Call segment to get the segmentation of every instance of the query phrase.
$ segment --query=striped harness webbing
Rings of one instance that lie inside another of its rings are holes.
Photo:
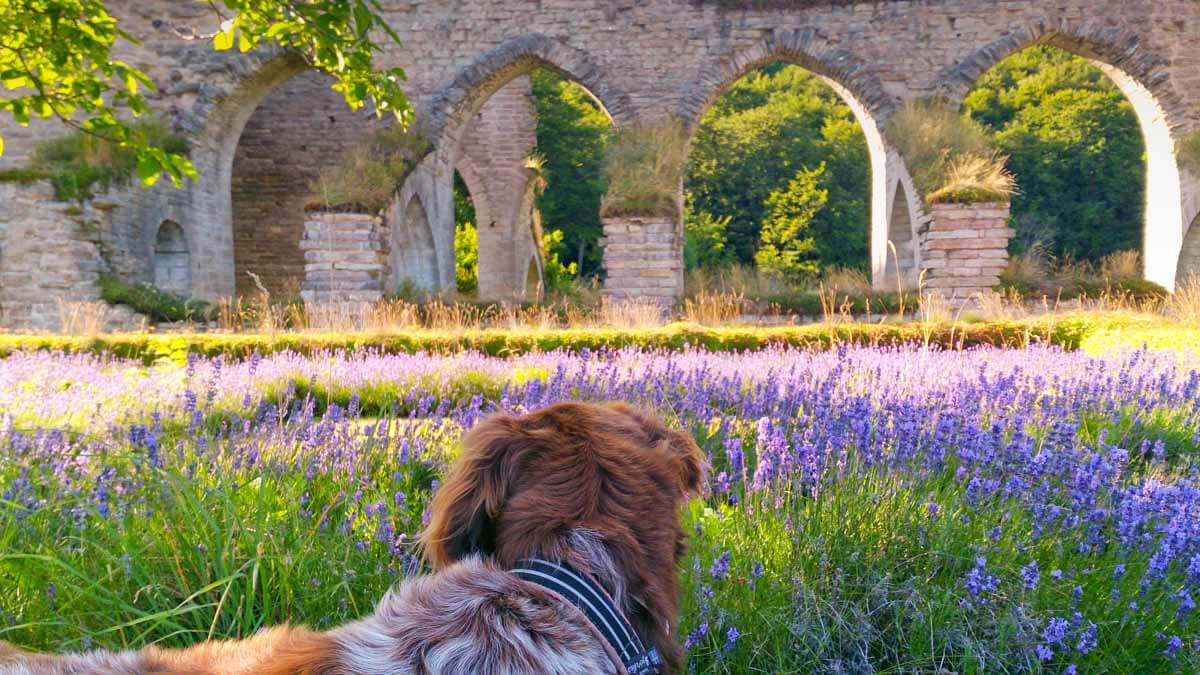
[[[630,675],[649,675],[658,673],[663,660],[656,648],[645,649],[630,623],[616,607],[607,592],[588,575],[580,572],[566,563],[534,559],[523,559],[510,571],[523,580],[540,586],[556,593],[580,610],[609,644],[612,652],[619,657],[624,668]]]

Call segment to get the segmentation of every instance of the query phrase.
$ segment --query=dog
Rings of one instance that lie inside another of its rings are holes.
[[[679,509],[703,484],[704,464],[698,447],[687,433],[668,428],[653,415],[619,403],[595,404],[568,402],[519,416],[496,414],[477,424],[464,438],[463,451],[432,498],[430,521],[419,539],[432,574],[404,581],[384,596],[370,616],[322,633],[299,627],[279,626],[242,641],[209,642],[178,651],[149,647],[139,651],[52,655],[31,654],[0,642],[0,675],[50,675],[84,673],[239,673],[335,675],[367,674],[630,675],[680,672],[685,654],[675,639],[679,609],[678,570],[687,539],[679,521]]]

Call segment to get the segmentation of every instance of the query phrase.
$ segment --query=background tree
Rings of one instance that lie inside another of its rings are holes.
[[[152,184],[164,173],[178,185],[184,177],[196,177],[194,168],[184,155],[153,144],[145,134],[132,133],[129,117],[141,116],[149,110],[143,94],[155,86],[145,73],[111,56],[118,39],[136,43],[135,38],[122,31],[101,0],[0,0],[0,83],[13,94],[0,99],[0,110],[11,114],[18,124],[27,125],[32,117],[57,117],[70,127],[107,140],[136,154],[136,173],[144,184]],[[354,110],[369,104],[377,114],[393,113],[406,125],[412,111],[399,86],[405,75],[400,69],[378,69],[373,58],[382,47],[372,39],[373,32],[398,45],[399,39],[380,14],[379,0],[206,0],[222,26],[213,37],[214,49],[248,51],[266,42],[295,50],[310,66],[334,76],[334,87]]]
[[[593,275],[600,271],[601,250],[595,245],[602,233],[599,212],[604,189],[601,173],[603,154],[611,133],[611,124],[607,115],[582,87],[551,71],[539,68],[531,74],[532,90],[537,104],[537,150],[545,160],[543,171],[547,185],[537,201],[545,232],[561,231],[563,236],[553,242],[554,251],[563,259],[574,262],[580,275]]]
[[[795,283],[811,280],[820,270],[819,251],[812,230],[813,221],[828,203],[830,191],[822,188],[826,167],[822,164],[815,169],[800,169],[784,189],[772,192],[765,203],[768,212],[761,229],[760,244],[755,254],[755,262],[760,269]]]
[[[869,165],[865,137],[848,107],[826,84],[798,66],[776,64],[752,73],[733,84],[713,105],[703,119],[692,143],[686,182],[692,217],[730,217],[726,235],[732,261],[753,263],[767,211],[767,199],[774,191],[785,190],[801,168],[825,164],[821,188],[829,193],[828,208],[820,211],[809,226],[814,240],[813,251],[821,266],[865,267],[867,263],[869,190]]]

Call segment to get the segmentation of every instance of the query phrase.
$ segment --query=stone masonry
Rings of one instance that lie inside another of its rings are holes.
[[[925,272],[923,287],[929,291],[938,292],[953,302],[965,302],[980,293],[988,291],[1000,282],[999,275],[1008,262],[1008,244],[1014,233],[1008,226],[1009,208],[1008,203],[981,203],[977,204],[934,204],[930,210],[931,220],[922,242],[922,265]]]
[[[478,298],[487,301],[520,299],[524,297],[527,265],[534,254],[531,232],[521,210],[531,173],[525,166],[525,160],[536,147],[537,110],[530,89],[530,78],[524,75],[515,78],[491,97],[476,116],[461,143],[461,156],[455,166],[470,191],[475,208],[479,239]]]
[[[374,215],[354,213],[309,212],[304,223],[304,236],[299,245],[304,254],[304,277],[300,293],[307,304],[349,304],[358,305],[379,301],[387,289],[389,268],[389,238],[383,218]]]
[[[660,217],[646,218],[603,218],[603,265],[606,275],[603,291],[605,296],[618,299],[654,302],[671,306],[683,293],[682,239],[679,226],[672,219]]]
[[[257,274],[266,288],[275,296],[294,297],[304,276],[305,259],[300,244],[305,232],[305,204],[312,199],[312,186],[321,168],[338,162],[358,141],[370,134],[376,121],[372,114],[348,110],[340,94],[329,89],[332,79],[319,73],[302,73],[285,82],[267,96],[250,117],[241,136],[234,156],[232,180],[233,231],[236,289],[239,294],[254,294],[256,286],[247,271]]]
[[[1177,142],[1200,129],[1200,4],[1193,0],[893,0],[806,2],[785,8],[737,9],[698,0],[382,0],[383,11],[403,42],[380,53],[380,66],[403,66],[419,132],[431,142],[431,152],[401,189],[387,222],[393,223],[391,261],[395,277],[427,277],[440,289],[453,285],[453,176],[472,123],[494,94],[536,67],[552,67],[590,90],[618,126],[672,114],[691,128],[729,84],[756,67],[775,61],[795,62],[827,80],[850,105],[868,138],[872,177],[870,236],[875,283],[885,283],[891,225],[899,199],[890,195],[904,171],[885,132],[888,117],[906,101],[937,94],[958,103],[980,75],[1002,59],[1031,45],[1050,44],[1092,60],[1116,83],[1132,104],[1147,141],[1146,277],[1172,287],[1176,276],[1200,270],[1200,257],[1187,232],[1200,210],[1200,179],[1176,161]],[[252,131],[241,156],[251,157],[258,123],[247,125],[263,101],[284,104],[282,122],[320,129],[325,109],[286,84],[308,69],[297,55],[269,47],[248,53],[213,52],[209,38],[219,21],[204,4],[166,0],[110,0],[106,4],[137,42],[118,42],[113,55],[145,70],[157,85],[149,100],[152,109],[189,139],[200,178],[181,190],[129,188],[109,201],[120,205],[106,220],[97,243],[114,271],[131,280],[152,279],[154,235],[164,218],[181,225],[191,248],[191,285],[196,296],[213,299],[235,293],[240,278],[235,249],[248,250],[244,233],[235,246],[234,176],[253,194],[248,165],[233,168],[245,130]],[[21,166],[39,140],[64,132],[52,119],[20,127],[3,115],[0,128],[7,144],[0,169]],[[274,216],[264,216],[253,247],[290,249],[290,270],[297,271],[299,219],[275,233]],[[0,269],[8,297],[24,294],[22,284],[36,283],[61,288],[88,283],[67,269],[48,267],[34,283],[13,270]],[[39,189],[33,196],[0,201],[0,221],[20,220]],[[901,270],[920,269],[919,246],[906,246],[915,258],[900,265]],[[334,152],[307,155],[306,163],[334,162]],[[303,142],[284,141],[278,149],[299,154]],[[416,242],[421,252],[406,252],[405,242]]]

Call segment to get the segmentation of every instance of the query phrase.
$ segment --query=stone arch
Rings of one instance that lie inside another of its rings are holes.
[[[889,207],[888,254],[883,284],[889,290],[894,290],[899,286],[905,288],[918,288],[922,259],[919,242],[928,218],[924,210],[921,197],[899,153],[893,150],[890,154],[888,175],[893,185],[889,192]]]
[[[419,195],[412,195],[403,210],[401,228],[393,227],[393,237],[400,245],[399,249],[393,249],[393,258],[399,258],[400,267],[393,276],[399,283],[409,280],[419,288],[425,290],[440,290],[439,268],[437,250],[432,227],[427,212]]]
[[[166,291],[187,297],[191,295],[191,255],[186,235],[182,227],[174,221],[164,220],[156,231],[153,253],[153,264],[154,282],[156,286]]]
[[[1043,44],[1059,48],[1087,59],[1113,81],[1131,104],[1140,125],[1146,148],[1146,199],[1143,238],[1143,256],[1146,278],[1172,290],[1180,267],[1184,237],[1189,224],[1185,216],[1184,178],[1176,156],[1176,130],[1184,126],[1187,119],[1186,108],[1172,87],[1167,61],[1142,47],[1139,33],[1120,26],[1094,21],[1079,23],[1043,19],[1031,22],[976,50],[939,74],[943,94],[952,102],[960,104],[979,77],[1008,56],[1032,46]]]
[[[773,62],[784,62],[799,65],[823,80],[850,108],[866,138],[871,166],[869,244],[873,285],[886,289],[887,277],[889,224],[894,181],[892,168],[904,162],[890,147],[883,136],[883,124],[898,105],[898,101],[887,93],[872,67],[847,50],[823,46],[815,29],[808,29],[774,31],[746,50],[723,58],[715,67],[706,68],[684,88],[677,113],[692,135],[707,110],[733,83],[756,69]]]
[[[459,71],[454,80],[417,109],[417,126],[433,143],[433,151],[411,176],[401,191],[401,201],[410,193],[420,193],[427,207],[438,248],[442,279],[439,287],[449,287],[452,282],[453,189],[452,182],[454,168],[462,168],[463,145],[473,122],[489,102],[509,84],[538,67],[554,71],[584,87],[611,119],[625,119],[631,116],[629,98],[608,84],[603,70],[583,51],[556,40],[535,34],[511,39],[480,56]],[[512,256],[514,241],[523,238],[524,232],[507,231],[514,221],[519,194],[506,190],[504,194],[485,189],[490,220],[505,225],[495,238],[481,228],[480,249],[482,253],[488,240],[495,239],[503,249],[496,262],[503,268],[503,282],[492,287],[485,283],[486,265],[493,261],[480,255],[480,298],[512,299],[524,286],[523,256]],[[480,184],[487,185],[497,167],[479,167]],[[501,170],[511,172],[526,172],[520,165],[510,163]]]
[[[187,229],[191,232],[196,264],[192,275],[193,291],[198,297],[209,298],[232,296],[235,291],[235,274],[233,246],[232,173],[234,156],[240,136],[251,115],[268,93],[283,82],[309,68],[297,53],[265,50],[240,59],[235,72],[245,73],[228,92],[211,103],[192,146],[191,158],[199,173],[199,179],[188,185],[189,203]]]
[[[417,111],[418,127],[433,141],[438,151],[453,150],[469,122],[491,96],[511,80],[538,67],[551,69],[580,84],[593,96],[612,119],[620,121],[632,117],[632,106],[628,96],[610,84],[605,78],[605,71],[584,51],[540,34],[531,34],[511,39],[481,55],[459,71],[453,81],[432,97],[429,103]]]
[[[321,71],[305,70],[276,85],[256,106],[237,141],[231,172],[231,197],[236,291],[242,295],[253,295],[260,284],[276,297],[288,297],[296,293],[305,275],[306,253],[299,247],[305,235],[306,206],[323,201],[317,180],[323,168],[334,166],[357,144],[381,124],[371,112],[350,110],[341,93],[331,89],[334,79]]]

